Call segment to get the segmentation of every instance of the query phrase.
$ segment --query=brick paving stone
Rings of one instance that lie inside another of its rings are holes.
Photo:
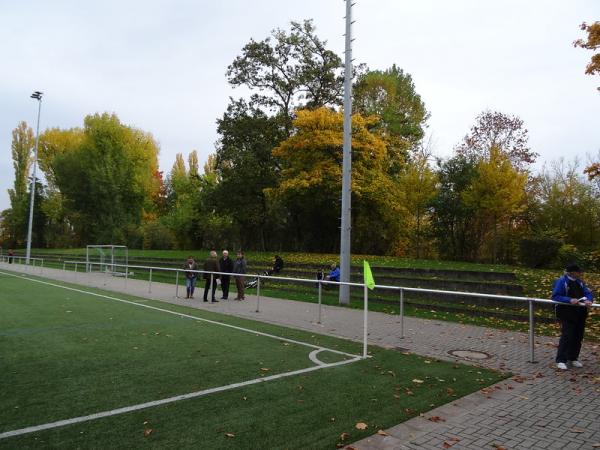
[[[375,436],[352,444],[357,450],[441,449],[445,439],[455,436],[461,439],[452,449],[491,449],[494,442],[511,450],[520,448],[547,449],[589,449],[600,440],[600,423],[597,419],[600,408],[600,386],[592,381],[600,376],[600,345],[584,341],[581,357],[585,369],[560,372],[555,369],[554,359],[557,339],[543,336],[535,336],[535,363],[529,363],[528,335],[523,333],[410,317],[404,317],[405,338],[400,337],[399,317],[371,311],[369,315],[369,343],[403,349],[429,358],[473,364],[475,372],[479,366],[513,373],[521,381],[509,380],[498,383],[500,390],[487,397],[477,392],[452,403],[453,413],[442,427],[424,429],[416,427],[420,418],[413,418],[389,430],[412,430],[396,433],[388,446]],[[327,305],[322,307],[322,324],[317,324],[318,310],[314,304],[260,297],[260,313],[256,312],[257,300],[248,294],[246,302],[222,301],[216,304],[188,301],[175,297],[174,286],[153,282],[150,293],[147,281],[127,280],[98,273],[78,273],[36,268],[0,263],[2,269],[35,274],[50,278],[192,307],[360,341],[362,337],[362,311]],[[449,352],[458,349],[482,351],[490,355],[488,360],[470,361],[454,357]],[[446,405],[427,413],[437,415],[436,411],[448,411]],[[584,429],[584,433],[567,432],[572,427]]]

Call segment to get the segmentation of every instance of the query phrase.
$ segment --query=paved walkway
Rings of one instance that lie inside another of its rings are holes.
[[[405,317],[405,338],[400,338],[399,317],[371,311],[369,315],[369,343],[440,359],[463,362],[514,373],[512,378],[431,411],[423,416],[412,419],[347,447],[355,450],[428,449],[585,449],[600,448],[600,344],[584,343],[581,359],[585,368],[559,372],[554,369],[555,338],[536,337],[535,352],[538,363],[529,363],[528,334],[432,320]],[[139,296],[311,331],[362,341],[362,311],[323,305],[321,324],[317,323],[318,309],[315,304],[261,297],[258,313],[256,297],[248,296],[245,302],[223,301],[214,304],[175,298],[175,286],[113,277],[96,273],[87,274],[12,265],[11,270],[21,269],[36,275]],[[490,358],[474,361],[453,357],[449,352],[455,350],[485,352]],[[0,269],[8,269],[9,265],[0,263]],[[428,420],[436,415],[441,419]]]

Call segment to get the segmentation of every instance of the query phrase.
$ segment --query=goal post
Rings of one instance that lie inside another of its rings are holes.
[[[86,245],[86,272],[99,271],[112,274],[118,276],[125,276],[127,271],[128,259],[128,247],[121,245]]]

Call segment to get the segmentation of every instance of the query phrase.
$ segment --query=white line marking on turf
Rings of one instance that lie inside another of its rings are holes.
[[[0,274],[17,278],[24,278],[29,281],[108,299],[124,303],[147,308],[213,324],[224,326],[253,334],[310,347],[315,349],[309,354],[309,358],[317,365],[312,367],[270,376],[213,388],[172,397],[87,415],[24,428],[16,430],[0,433],[0,439],[12,437],[64,426],[103,418],[184,400],[204,396],[237,388],[297,375],[356,362],[362,360],[361,356],[347,353],[332,349],[269,334],[245,328],[218,322],[194,316],[113,297],[31,278],[23,275],[17,275],[0,271]],[[350,357],[351,359],[328,364],[321,361],[317,358],[317,354],[323,351],[328,351]]]
[[[36,432],[59,427],[103,418],[122,414],[148,408],[167,404],[229,390],[241,387],[252,385],[305,373],[347,364],[362,360],[361,356],[356,358],[329,364],[321,364],[313,367],[251,380],[213,388],[172,397],[116,409],[83,416],[20,429],[6,432],[0,434],[0,439]]]
[[[115,297],[74,288],[32,278],[25,275],[9,273],[0,271],[1,274],[39,283],[89,295],[95,296],[108,299],[115,301],[137,306],[159,311],[187,318],[226,327],[246,332],[265,337],[276,339],[282,341],[301,345],[320,350],[325,350],[352,358],[360,356],[304,342],[278,336],[246,328],[220,322],[170,310],[122,299]]]
[[[323,350],[320,349],[312,351],[309,355],[309,359],[314,363],[318,365],[327,365],[327,364],[318,359],[317,355]]]

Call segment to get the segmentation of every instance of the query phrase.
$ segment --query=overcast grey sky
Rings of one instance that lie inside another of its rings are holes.
[[[216,120],[224,112],[229,97],[243,94],[229,87],[224,76],[226,69],[250,38],[263,39],[276,27],[287,29],[290,21],[314,18],[318,34],[337,54],[343,55],[344,7],[343,0],[223,0],[219,2],[199,0],[105,0],[97,3],[76,0],[32,1],[0,1],[0,210],[10,207],[7,191],[14,181],[10,147],[12,130],[22,119],[35,129],[37,103],[28,97],[35,89],[45,92],[42,108],[41,130],[51,127],[69,128],[81,125],[86,114],[108,111],[116,113],[123,123],[151,132],[161,145],[160,169],[168,173],[178,152],[186,154],[197,149],[201,163],[214,151]],[[583,160],[600,150],[600,96],[596,91],[600,78],[583,74],[592,52],[572,47],[572,42],[583,35],[577,26],[582,22],[600,20],[600,0],[356,0],[353,57],[373,69],[386,69],[394,63],[412,75],[417,90],[431,114],[429,125],[436,155],[448,156],[482,110],[490,109],[520,116],[529,130],[531,147],[540,154],[540,163],[578,156]]]

